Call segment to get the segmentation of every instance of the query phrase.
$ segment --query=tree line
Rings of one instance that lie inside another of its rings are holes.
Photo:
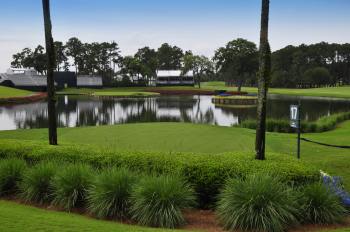
[[[65,43],[58,41],[54,42],[56,65],[56,71],[67,71],[73,66],[78,74],[97,74],[102,76],[105,85],[115,85],[119,80],[126,85],[132,85],[132,79],[137,83],[145,83],[156,76],[157,70],[181,70],[184,74],[193,69],[197,82],[204,81],[213,81],[218,80],[227,82],[227,84],[237,86],[239,91],[242,86],[257,86],[258,54],[257,45],[253,42],[240,38],[230,41],[224,46],[217,49],[212,59],[202,55],[196,55],[191,51],[184,51],[179,47],[164,43],[157,50],[146,46],[141,48],[133,55],[122,57],[117,42],[83,43],[78,38],[72,37]],[[311,45],[289,46],[272,53],[272,60],[271,87],[300,88],[331,86],[350,83],[350,44],[331,44],[323,42]],[[20,52],[13,55],[12,67],[19,68],[33,68],[41,74],[45,74],[47,69],[47,59],[44,47],[39,44],[35,49],[25,48]]]

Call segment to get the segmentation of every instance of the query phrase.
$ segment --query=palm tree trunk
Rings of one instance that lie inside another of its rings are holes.
[[[55,107],[56,102],[55,91],[54,78],[55,56],[53,40],[52,35],[52,28],[50,14],[50,4],[49,0],[42,0],[43,8],[44,21],[45,31],[46,51],[48,60],[47,71],[47,82],[48,104],[48,112],[49,134],[49,145],[57,145],[57,124],[56,105]]]
[[[269,0],[262,0],[261,23],[260,39],[259,58],[258,86],[258,99],[257,116],[256,139],[255,147],[256,155],[256,159],[261,160],[265,160],[265,141],[266,119],[266,109],[267,95],[269,83],[271,68],[271,53],[269,44],[268,39],[268,32],[269,10]]]

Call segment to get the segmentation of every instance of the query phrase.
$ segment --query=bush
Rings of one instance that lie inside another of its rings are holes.
[[[232,179],[228,181],[219,197],[217,212],[219,219],[225,228],[229,230],[258,231],[268,231],[270,232],[283,231],[289,226],[295,224],[297,220],[296,216],[298,212],[298,208],[296,203],[296,196],[292,190],[292,189],[282,184],[279,180],[268,175],[260,174],[262,175],[257,174],[246,177],[246,179]]]
[[[20,182],[23,176],[23,174],[26,168],[26,163],[22,160],[14,158],[10,159],[0,160],[0,196],[7,195],[15,193],[18,189],[19,182]]]
[[[322,132],[329,131],[333,129],[340,123],[350,119],[350,112],[342,112],[344,113],[339,113],[328,116],[321,117],[321,118],[314,122],[310,122],[302,121],[301,124],[301,129],[303,133],[317,133]],[[269,118],[266,122],[266,130],[270,132],[295,133],[295,129],[291,128],[289,119],[273,119]],[[240,127],[252,129],[256,129],[256,120],[252,119],[247,119],[241,123]]]
[[[173,176],[161,176],[159,177],[149,177],[145,178],[135,186],[132,195],[132,218],[140,224],[147,226],[170,228],[175,228],[184,224],[184,219],[181,210],[188,207],[192,206],[195,202],[194,192],[181,178]]]
[[[42,204],[46,203],[51,201],[52,191],[51,182],[57,170],[57,164],[49,162],[45,162],[38,164],[27,171],[24,176],[23,180],[20,186],[21,192],[21,197],[27,201],[30,201]]]
[[[200,207],[208,207],[212,205],[218,192],[228,178],[238,176],[244,176],[259,171],[274,173],[281,178],[283,182],[299,185],[319,180],[319,170],[292,157],[285,154],[277,154],[269,153],[265,161],[261,162],[254,159],[254,154],[248,153],[202,154],[184,153],[174,153],[134,152],[115,152],[93,146],[86,145],[82,146],[70,146],[66,145],[56,146],[50,146],[39,142],[35,142],[12,140],[0,140],[0,158],[5,157],[15,157],[22,158],[31,163],[35,163],[42,160],[59,160],[69,162],[74,162],[85,163],[98,168],[111,166],[122,167],[142,173],[159,175],[162,174],[179,174],[194,188],[200,201]]]
[[[314,183],[303,188],[301,192],[303,197],[301,198],[300,202],[302,209],[305,222],[309,223],[326,224],[333,224],[341,221],[344,216],[346,211],[341,202],[339,198],[327,187],[320,183]]]
[[[89,210],[99,218],[120,218],[118,219],[126,218],[128,215],[130,203],[130,197],[132,186],[135,181],[135,177],[133,173],[124,169],[115,169],[115,168],[103,172],[95,178],[89,191],[88,196]]]
[[[83,207],[86,202],[86,197],[87,189],[89,188],[92,177],[92,170],[89,166],[80,164],[71,164],[66,167],[61,171],[57,173],[53,179],[52,183],[53,189],[53,204],[60,206],[69,211],[74,207]]]

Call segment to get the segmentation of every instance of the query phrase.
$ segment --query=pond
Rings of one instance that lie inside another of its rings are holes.
[[[216,107],[211,101],[212,96],[163,96],[147,98],[97,98],[85,96],[59,96],[57,104],[58,122],[60,127],[73,127],[103,125],[107,125],[142,122],[183,122],[200,123],[224,126],[238,125],[241,121],[250,118],[255,118],[256,114],[256,107],[244,108],[238,108]],[[268,102],[268,117],[273,118],[289,118],[289,105],[297,103],[300,98],[302,106],[302,119],[310,121],[314,121],[323,116],[345,111],[350,111],[350,100],[318,98],[298,97],[275,95],[270,95]],[[43,128],[47,127],[48,122],[47,117],[47,103],[45,101],[26,104],[7,106],[0,106],[0,130]]]

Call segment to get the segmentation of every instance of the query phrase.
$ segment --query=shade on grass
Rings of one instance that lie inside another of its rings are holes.
[[[28,232],[47,231],[54,232],[97,232],[122,231],[129,232],[149,232],[153,231],[158,232],[173,231],[175,230],[169,230],[149,228],[144,228],[136,226],[126,225],[120,224],[116,222],[104,221],[97,220],[83,216],[61,212],[49,211],[28,206],[21,205],[14,203],[0,200],[0,205],[0,231],[13,232],[25,231]]]

